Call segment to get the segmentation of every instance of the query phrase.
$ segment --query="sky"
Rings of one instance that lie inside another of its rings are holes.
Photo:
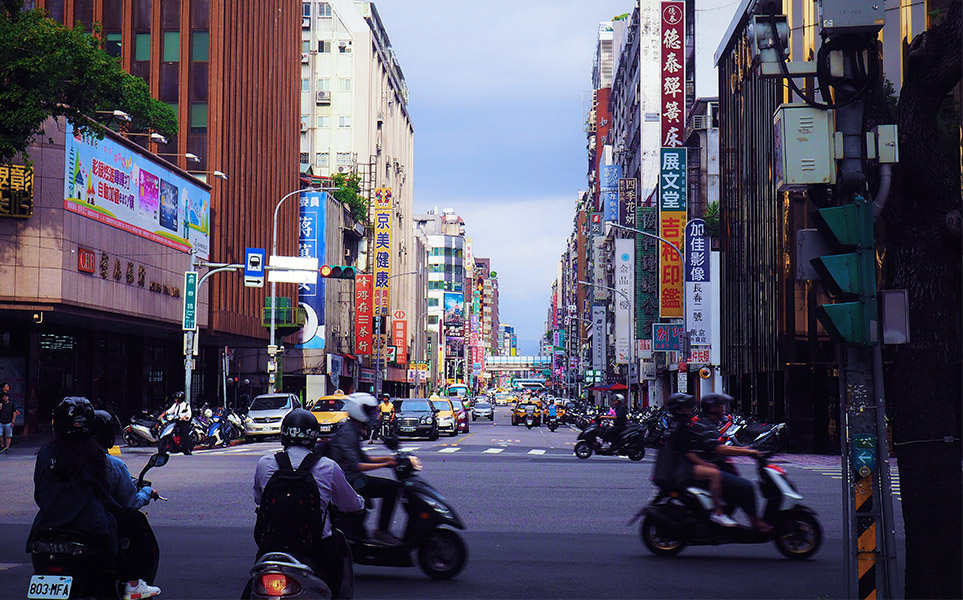
[[[633,10],[635,0],[374,0],[410,89],[409,109],[414,129],[414,209],[419,215],[435,208],[451,208],[464,219],[476,256],[491,258],[492,269],[499,274],[499,320],[516,328],[520,354],[537,354],[551,297],[551,286],[573,222],[578,191],[586,188],[587,155],[582,98],[592,90],[591,77],[599,23]]]

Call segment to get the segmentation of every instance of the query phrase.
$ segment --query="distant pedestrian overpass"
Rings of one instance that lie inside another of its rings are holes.
[[[552,368],[552,358],[549,356],[485,356],[485,368],[486,372],[510,372],[539,371]]]

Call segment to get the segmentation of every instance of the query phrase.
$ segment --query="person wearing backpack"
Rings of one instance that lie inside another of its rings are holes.
[[[333,531],[327,514],[330,503],[345,512],[364,511],[364,499],[353,490],[340,466],[332,460],[310,450],[318,440],[320,430],[317,418],[305,409],[294,409],[282,420],[281,433],[282,451],[262,456],[257,463],[254,481],[254,500],[257,507],[257,520],[254,533],[258,548],[258,558],[268,551],[288,551],[306,558],[324,571],[325,580],[338,597],[350,597],[353,586],[350,552],[341,534]]]

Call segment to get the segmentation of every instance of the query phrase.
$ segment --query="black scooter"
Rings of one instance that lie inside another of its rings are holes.
[[[122,598],[123,584],[117,577],[115,558],[102,548],[102,544],[83,533],[61,529],[45,529],[35,532],[27,542],[27,552],[31,554],[34,572],[29,584],[27,598]],[[136,485],[138,489],[152,484],[143,478],[150,468],[164,466],[169,460],[169,454],[158,453],[151,456],[138,478]],[[149,536],[148,543],[153,546],[151,571],[145,581],[152,585],[157,571],[159,552],[156,540],[148,524],[144,533]],[[167,500],[154,492],[152,499]]]
[[[796,559],[809,558],[819,549],[822,537],[822,529],[814,511],[799,502],[803,498],[780,466],[769,462],[770,454],[756,459],[760,490],[766,502],[762,519],[773,527],[771,532],[761,532],[746,526],[726,527],[709,520],[714,509],[710,492],[698,487],[689,487],[684,490],[659,490],[653,500],[636,514],[629,524],[641,518],[640,537],[645,546],[655,555],[670,556],[679,553],[688,545],[715,545],[733,543],[766,543],[772,541],[783,555]],[[730,515],[735,511],[734,507],[726,506],[725,511]]]
[[[643,459],[646,453],[645,442],[645,430],[639,425],[632,423],[627,424],[625,429],[621,432],[616,440],[607,446],[603,442],[604,429],[600,425],[598,418],[594,423],[586,427],[579,435],[574,450],[575,455],[581,459],[587,459],[594,453],[604,456],[611,456],[615,455],[626,456],[635,462]]]
[[[418,564],[427,575],[436,579],[450,579],[461,571],[467,560],[467,547],[459,534],[451,528],[464,529],[462,521],[441,493],[419,477],[417,473],[422,469],[421,461],[416,457],[398,452],[398,437],[391,436],[384,440],[385,446],[392,450],[398,462],[394,470],[398,480],[401,484],[400,499],[409,518],[400,544],[392,545],[382,543],[369,539],[364,528],[365,513],[343,513],[332,507],[331,513],[332,525],[345,533],[356,564],[403,567],[414,566],[412,552],[417,551]]]
[[[558,427],[558,416],[550,416],[548,419],[547,426],[551,432],[555,432]]]

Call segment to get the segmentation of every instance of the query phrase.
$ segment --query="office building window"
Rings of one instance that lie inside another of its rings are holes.
[[[150,61],[150,33],[139,33],[135,35],[135,42],[134,61]]]
[[[209,62],[209,31],[195,31],[191,33],[192,39],[191,60],[194,62]]]
[[[352,40],[342,40],[338,42],[339,49],[339,53],[352,53]]]
[[[191,132],[196,133],[202,133],[207,131],[208,121],[208,103],[204,102],[191,103],[190,126]]]
[[[348,152],[347,153],[340,152],[336,154],[337,166],[349,166],[353,165],[352,153]]]
[[[310,17],[311,15],[311,3],[309,2],[303,2],[302,5],[302,13],[303,17]],[[303,161],[301,162],[305,162],[307,161]]]
[[[434,290],[444,289],[444,282],[438,281],[429,281],[428,283],[429,285],[429,289],[436,289]]]
[[[339,118],[339,128],[351,128],[351,115],[340,115]]]
[[[310,115],[308,114],[301,114],[300,117],[300,121],[302,128],[303,129],[307,129],[309,123],[309,119]]]
[[[307,40],[302,40],[302,47],[301,52],[304,53],[309,53],[311,48],[311,40],[309,39],[305,39]]]
[[[306,92],[310,92],[310,80],[307,78],[302,78],[301,81],[301,92],[306,93]]]
[[[332,10],[331,5],[327,2],[318,2],[318,18],[332,18]]]
[[[304,165],[308,165],[309,163],[309,153],[305,152],[301,152],[300,154],[299,152],[299,159],[301,164]]]
[[[163,51],[162,53],[164,62],[179,62],[180,36],[179,32],[176,31],[172,32],[163,32]]]
[[[343,92],[352,92],[352,78],[338,78],[338,91]]]
[[[428,323],[432,325],[436,325],[439,321],[439,317],[434,315],[429,315],[428,318]]]
[[[326,129],[330,128],[330,116],[326,115],[318,115],[317,120],[317,127],[319,128]]]
[[[330,79],[326,78],[319,78],[317,81],[317,91],[330,91]]]
[[[439,299],[437,298],[428,298],[428,306],[431,307],[435,307],[439,306]]]
[[[329,154],[326,152],[315,152],[315,165],[322,168],[326,168],[329,167]]]
[[[106,38],[105,51],[111,56],[120,58],[122,49],[122,33],[107,33]]]
[[[331,42],[328,40],[319,40],[318,42],[317,51],[320,53],[331,53]]]

